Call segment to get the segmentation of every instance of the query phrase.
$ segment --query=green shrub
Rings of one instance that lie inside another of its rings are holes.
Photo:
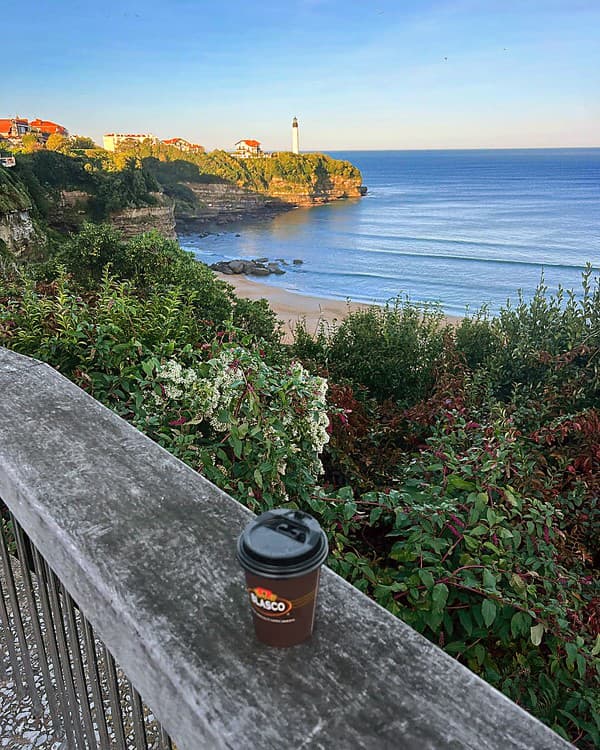
[[[339,326],[329,333],[323,330],[316,342],[312,355],[323,360],[332,379],[336,381],[347,380],[357,386],[362,386],[377,400],[394,399],[408,405],[427,395],[435,381],[436,371],[440,367],[445,351],[445,339],[440,330],[443,314],[438,306],[419,307],[406,299],[398,299],[382,308],[375,307],[350,313]],[[308,344],[303,334],[297,341],[297,347],[307,350]]]

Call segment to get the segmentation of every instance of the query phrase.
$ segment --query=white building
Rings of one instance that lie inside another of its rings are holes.
[[[146,140],[150,140],[153,142],[157,142],[158,138],[151,134],[109,133],[103,135],[103,145],[106,150],[114,152],[119,145],[125,142],[130,142],[141,143]]]
[[[234,155],[243,158],[260,156],[262,154],[260,141],[249,139],[245,139],[237,142],[236,141]]]

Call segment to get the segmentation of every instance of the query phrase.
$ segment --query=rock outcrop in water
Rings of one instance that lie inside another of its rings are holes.
[[[267,276],[272,274],[281,275],[286,272],[281,268],[277,262],[270,262],[265,258],[250,260],[243,260],[243,259],[228,261],[222,261],[208,266],[213,270],[228,275],[236,275],[241,274],[259,276]]]

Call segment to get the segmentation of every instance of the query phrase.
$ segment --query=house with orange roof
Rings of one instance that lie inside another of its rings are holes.
[[[167,139],[162,141],[163,144],[177,148],[182,151],[186,152],[205,153],[205,148],[198,144],[193,144],[182,138],[176,138]]]
[[[23,118],[16,117],[12,118],[6,118],[0,119],[0,138],[8,140],[12,142],[19,142],[22,137],[30,132],[31,130],[28,120]]]
[[[51,134],[58,134],[68,138],[69,133],[67,129],[63,126],[53,122],[39,119],[36,119],[29,122],[31,130],[40,134],[45,142]]]
[[[235,143],[235,148],[234,155],[241,158],[256,157],[262,155],[261,145],[259,141],[251,139],[244,139]]]

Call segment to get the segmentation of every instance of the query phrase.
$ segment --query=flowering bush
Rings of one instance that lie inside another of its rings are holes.
[[[149,424],[156,425],[150,434],[205,475],[221,488],[255,508],[270,507],[278,503],[307,497],[322,469],[319,455],[329,438],[326,397],[327,383],[323,378],[310,375],[302,365],[296,362],[280,366],[269,364],[259,354],[239,344],[216,340],[210,348],[209,359],[205,361],[198,354],[187,367],[173,358],[163,362],[150,361],[144,364],[148,376],[144,406],[135,420],[147,433]]]

